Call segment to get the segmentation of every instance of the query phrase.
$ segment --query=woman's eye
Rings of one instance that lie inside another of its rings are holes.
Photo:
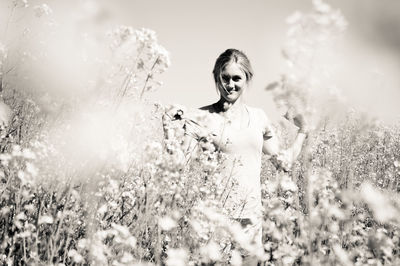
[[[224,82],[228,82],[230,78],[227,76],[222,76],[222,78]]]
[[[231,79],[234,79],[232,80],[236,82],[241,80],[241,77],[239,76],[235,76]]]

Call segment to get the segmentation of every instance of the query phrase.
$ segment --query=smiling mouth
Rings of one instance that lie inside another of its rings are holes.
[[[230,94],[237,91],[235,88],[228,88],[230,87],[226,88],[226,92]]]

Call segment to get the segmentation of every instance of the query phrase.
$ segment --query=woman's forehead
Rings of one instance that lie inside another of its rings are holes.
[[[242,68],[240,64],[233,62],[229,63],[222,69],[222,74],[237,75],[244,75],[245,73]]]

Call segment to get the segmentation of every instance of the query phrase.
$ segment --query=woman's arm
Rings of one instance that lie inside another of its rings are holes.
[[[188,114],[190,117],[190,111],[187,111],[183,106],[172,105],[167,108],[162,117],[162,121],[164,134],[164,139],[170,141],[175,141],[176,144],[179,144],[180,150],[184,152],[185,157],[190,157],[195,153],[198,146],[198,138],[197,131],[198,124],[193,120],[188,117]]]
[[[297,159],[301,152],[303,144],[307,136],[307,129],[305,121],[302,115],[298,115],[292,119],[288,115],[284,116],[290,121],[292,121],[299,129],[299,130],[295,139],[290,147],[284,150],[281,146],[278,138],[274,132],[268,119],[266,119],[265,128],[263,147],[263,152],[271,156],[271,160],[276,167],[281,168],[286,171],[290,169],[292,165]]]

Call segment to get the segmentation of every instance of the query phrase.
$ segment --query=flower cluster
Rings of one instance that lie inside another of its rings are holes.
[[[157,37],[155,32],[149,29],[144,29],[136,30],[128,26],[120,26],[109,32],[110,40],[110,46],[113,55],[112,62],[113,69],[109,75],[114,79],[120,77],[122,80],[122,85],[117,94],[123,96],[128,95],[138,95],[143,98],[144,93],[162,84],[156,80],[156,75],[164,72],[170,66],[170,59],[169,54],[165,48],[158,43]]]
[[[286,41],[282,50],[282,54],[289,67],[288,71],[281,76],[281,80],[270,84],[266,89],[273,90],[274,100],[278,107],[294,108],[296,112],[303,112],[313,125],[314,127],[320,117],[316,117],[315,110],[326,109],[327,104],[333,102],[342,102],[344,98],[331,79],[335,70],[332,60],[337,52],[335,45],[346,29],[347,23],[340,11],[333,8],[321,0],[315,0],[313,3],[313,10],[309,13],[304,13],[297,11],[286,19],[289,26]],[[319,112],[319,116],[326,115]]]
[[[34,6],[34,11],[36,16],[38,17],[42,17],[44,15],[50,15],[54,12],[53,11],[47,4],[40,4],[42,5],[38,5]]]
[[[16,7],[22,7],[26,8],[30,6],[29,5],[28,0],[13,0],[13,5]]]

